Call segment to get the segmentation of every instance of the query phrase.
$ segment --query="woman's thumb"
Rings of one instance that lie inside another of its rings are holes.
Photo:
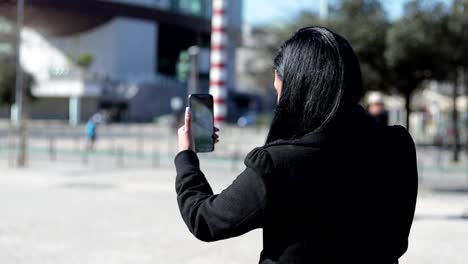
[[[190,107],[186,107],[185,116],[185,127],[186,131],[190,131],[191,127],[191,121],[192,117],[191,115],[191,111]]]

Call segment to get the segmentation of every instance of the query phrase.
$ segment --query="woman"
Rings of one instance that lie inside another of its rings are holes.
[[[417,172],[414,142],[405,129],[399,126],[385,127],[378,124],[358,105],[362,92],[362,83],[359,63],[351,47],[343,37],[325,28],[319,27],[302,28],[282,45],[274,61],[275,69],[274,85],[278,94],[278,104],[265,145],[253,150],[245,159],[246,168],[229,187],[218,195],[214,195],[199,166],[197,155],[192,150],[190,127],[191,121],[190,111],[186,115],[186,124],[179,131],[179,144],[180,152],[175,159],[177,172],[176,187],[181,214],[190,231],[201,241],[213,241],[238,236],[257,228],[263,228],[263,250],[260,257],[260,263],[361,263],[384,264],[396,263],[407,249],[407,241],[414,214],[417,192]]]

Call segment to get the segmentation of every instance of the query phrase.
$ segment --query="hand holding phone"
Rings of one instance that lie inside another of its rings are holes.
[[[187,107],[185,113],[185,115],[184,126],[180,127],[178,131],[178,140],[179,152],[187,150],[191,150],[194,151],[192,135],[191,129],[192,117],[191,112],[189,107]]]
[[[214,145],[217,138],[215,134],[214,123],[213,101],[213,97],[209,94],[189,94],[189,104],[191,115],[191,126],[190,130],[192,135],[194,151],[197,152],[210,152],[214,151]]]

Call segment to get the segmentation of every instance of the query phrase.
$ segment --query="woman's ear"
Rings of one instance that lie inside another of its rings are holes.
[[[275,89],[277,92],[277,100],[278,104],[281,96],[283,86],[283,82],[279,76],[278,72],[275,69],[274,85]]]

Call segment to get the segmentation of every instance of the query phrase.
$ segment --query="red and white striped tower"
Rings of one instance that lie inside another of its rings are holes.
[[[210,93],[214,98],[214,116],[216,125],[222,125],[226,120],[227,112],[227,108],[226,104],[227,100],[227,72],[226,68],[228,39],[227,30],[228,23],[227,18],[227,8],[228,0],[213,0],[212,28],[211,43],[211,57],[210,80]]]

